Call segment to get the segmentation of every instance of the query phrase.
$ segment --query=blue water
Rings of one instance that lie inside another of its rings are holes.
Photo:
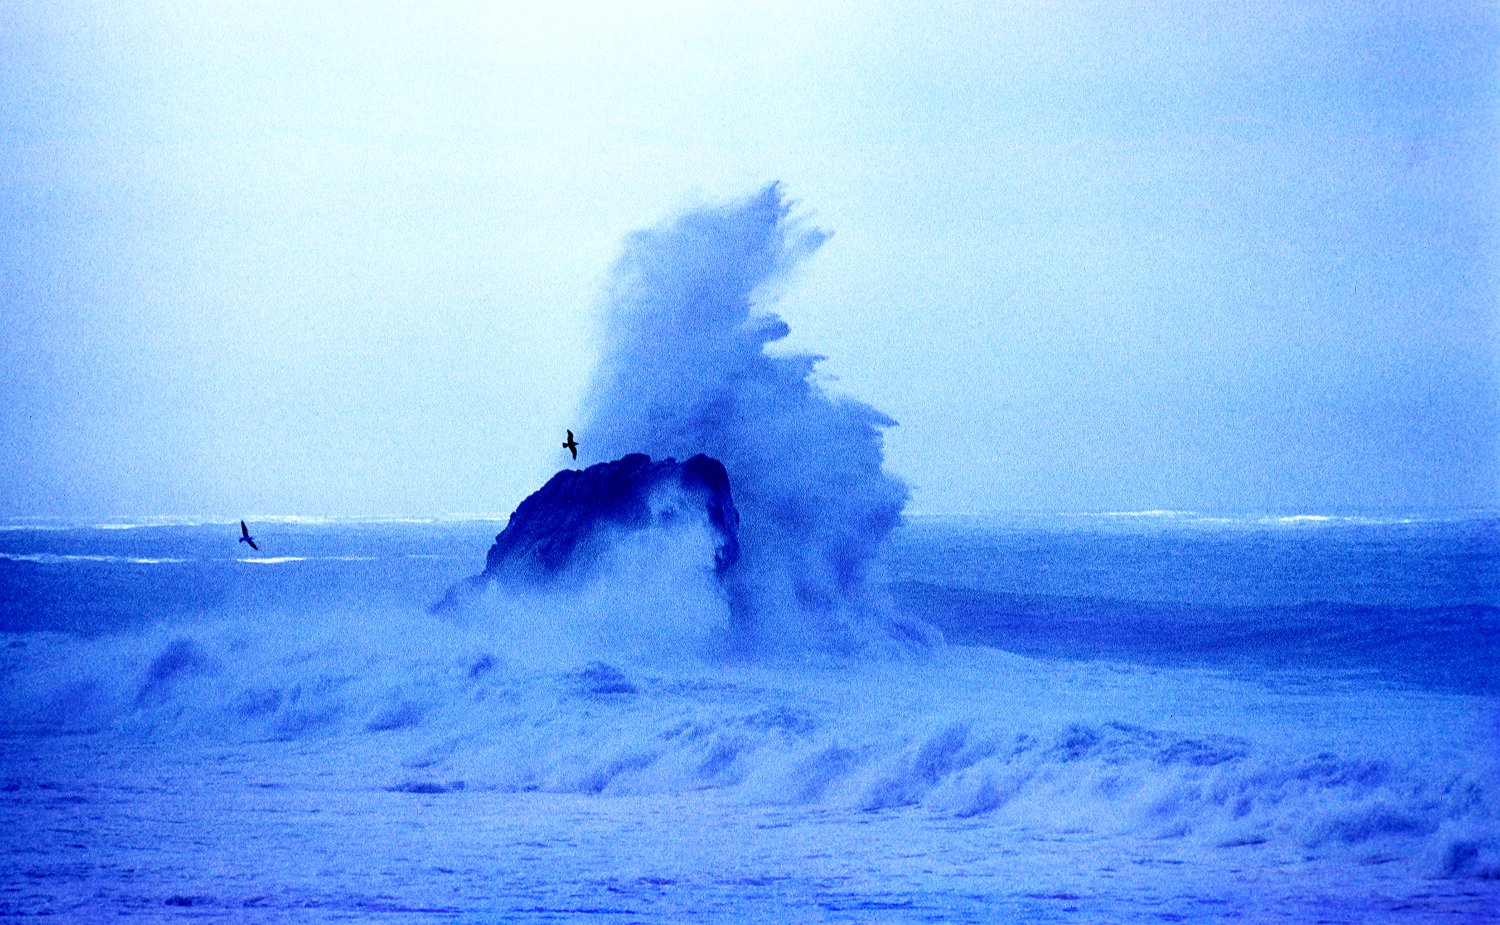
[[[1500,518],[1480,517],[1413,520],[1222,518],[1163,514],[909,518],[883,555],[888,585],[898,608],[933,623],[953,643],[983,645],[1040,657],[1116,660],[1143,664],[1336,669],[1362,672],[1393,682],[1475,693],[1500,693]],[[257,526],[263,552],[232,544],[232,524],[14,525],[0,531],[0,631],[55,630],[93,634],[230,612],[383,605],[422,606],[438,598],[455,578],[481,569],[483,551],[503,522],[461,521],[275,522]]]
[[[712,592],[711,546],[652,545],[591,586],[557,595],[490,592],[456,615],[427,612],[452,582],[479,571],[501,520],[253,522],[259,553],[237,543],[238,523],[11,524],[0,530],[0,824],[0,918],[50,913],[71,921],[188,916],[226,921],[386,920],[1093,921],[1491,921],[1500,895],[1500,518],[1369,520],[1152,515],[910,517],[884,548],[878,572],[895,608],[938,629],[947,643],[928,652],[723,654],[712,645],[728,613]]]
[[[951,641],[995,646],[1024,654],[1072,658],[1104,658],[1151,664],[1358,670],[1394,682],[1471,692],[1500,692],[1500,520],[1483,517],[1416,520],[1230,518],[1164,515],[915,518],[895,539],[888,558],[893,593],[902,606],[940,626]]]
[[[183,524],[179,523],[11,525],[0,531],[0,631],[55,630],[93,634],[236,612],[299,609],[317,612],[330,607],[426,603],[440,595],[454,577],[482,569],[484,551],[504,521],[287,521],[256,524],[259,553],[238,542],[238,523]]]

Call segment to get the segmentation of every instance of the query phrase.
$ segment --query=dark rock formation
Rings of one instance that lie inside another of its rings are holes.
[[[731,495],[727,472],[720,462],[701,453],[681,463],[670,458],[654,462],[645,454],[632,454],[582,470],[562,470],[520,504],[488,552],[484,572],[453,586],[431,609],[435,612],[454,606],[467,594],[493,581],[543,587],[586,575],[599,556],[620,533],[668,525],[701,511],[716,536],[715,571],[722,578],[739,558],[739,516]]]

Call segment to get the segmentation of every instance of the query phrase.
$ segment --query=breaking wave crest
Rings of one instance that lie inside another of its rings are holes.
[[[6,734],[91,733],[168,745],[173,741],[332,741],[384,789],[431,795],[459,789],[628,796],[714,789],[731,798],[873,812],[909,808],[950,819],[980,818],[1033,831],[1185,840],[1207,851],[1247,853],[1256,859],[1330,857],[1362,863],[1413,862],[1427,875],[1500,877],[1500,792],[1494,760],[1352,742],[1268,741],[1267,730],[1238,725],[1223,733],[1210,710],[1167,729],[1127,706],[1161,696],[1153,675],[1099,665],[1075,670],[1070,703],[1047,704],[1059,681],[1057,667],[990,650],[954,649],[922,662],[862,661],[834,667],[739,664],[709,671],[647,658],[600,661],[581,649],[549,666],[529,660],[514,636],[411,614],[363,613],[298,628],[231,623],[91,640],[37,633],[4,653]],[[1236,686],[1204,676],[1200,698],[1239,718],[1252,714]],[[1324,692],[1319,707],[1358,716],[1363,694]],[[1385,716],[1386,724],[1433,722],[1430,704],[1416,703],[1410,717]],[[1297,709],[1297,696],[1271,697],[1269,710]],[[526,632],[557,616],[533,613]]]

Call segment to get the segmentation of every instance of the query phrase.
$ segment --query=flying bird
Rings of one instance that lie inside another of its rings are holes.
[[[570,450],[573,459],[577,460],[577,444],[574,438],[572,431],[568,429],[567,434],[567,441],[562,444],[563,447]]]
[[[248,543],[251,549],[258,551],[259,547],[249,533],[248,528],[245,522],[241,519],[240,524],[242,534],[238,541],[242,543]]]

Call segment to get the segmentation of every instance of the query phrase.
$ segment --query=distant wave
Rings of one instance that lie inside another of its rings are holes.
[[[99,555],[35,553],[31,554],[0,553],[0,559],[11,561],[44,564],[66,564],[78,562],[116,563],[139,564],[169,564],[196,561],[187,558],[169,557],[133,557],[106,555]]]
[[[1035,525],[1053,521],[1075,525],[1092,521],[1101,523],[1154,525],[1159,524],[1172,527],[1239,527],[1243,528],[1343,526],[1385,526],[1458,524],[1500,520],[1500,512],[1484,511],[1432,514],[1374,515],[1301,513],[1293,514],[1217,514],[1175,509],[1150,509],[1135,511],[1088,511],[956,512],[906,511],[903,518],[916,521],[998,523],[1014,522]]]
[[[176,517],[150,517],[131,520],[98,521],[92,520],[70,520],[59,518],[50,518],[34,521],[18,521],[0,524],[0,532],[34,532],[81,531],[92,530],[109,532],[169,528],[189,528],[238,525],[238,519],[211,519]]]
[[[1410,517],[1393,517],[1389,518],[1347,515],[1299,514],[1295,515],[1269,516],[1260,518],[1257,522],[1262,524],[1282,526],[1313,525],[1393,525],[1427,522],[1422,519]]]
[[[137,520],[100,522],[89,520],[74,521],[50,518],[43,520],[0,523],[0,533],[11,532],[122,531],[174,528],[238,527],[239,518],[204,519],[198,518],[152,517]],[[244,518],[252,524],[280,524],[302,526],[343,526],[407,524],[412,525],[434,525],[507,522],[509,515],[492,513],[451,513],[422,517],[396,517],[372,515],[355,515],[334,517],[296,514],[267,515]]]
[[[249,557],[232,560],[252,564],[280,564],[296,562],[319,561],[363,562],[370,561],[379,561],[378,557],[370,556],[281,556],[277,557]]]
[[[1417,523],[1443,522],[1476,518],[1484,515],[1410,516],[1382,516],[1310,513],[1284,514],[1210,514],[1184,510],[1145,510],[1141,511],[1114,511],[1073,515],[1083,517],[1151,519],[1171,520],[1194,523],[1283,526],[1312,525],[1395,525]]]
[[[315,561],[362,562],[381,561],[377,556],[289,556],[267,557],[157,557],[86,554],[30,553],[0,553],[0,560],[50,565],[61,565],[81,563],[105,563],[151,565],[202,562],[240,562],[256,564],[276,564]],[[407,555],[402,558],[452,558],[444,556]]]

